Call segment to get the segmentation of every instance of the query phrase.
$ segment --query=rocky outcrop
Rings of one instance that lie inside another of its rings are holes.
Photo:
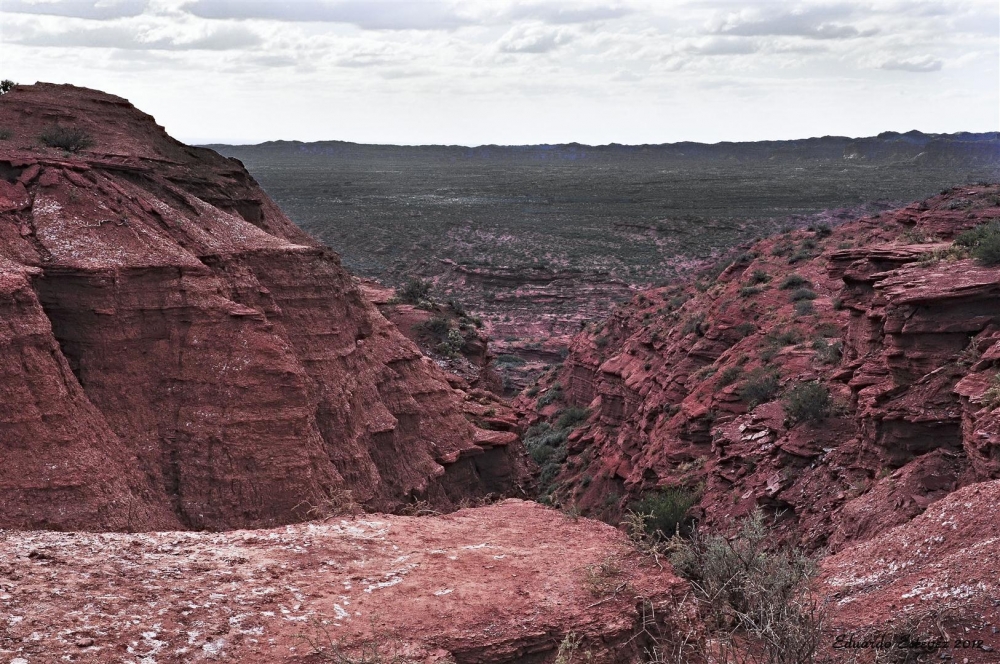
[[[530,502],[511,500],[501,504],[442,516],[412,517],[373,515],[264,530],[220,533],[76,534],[33,532],[6,533],[0,552],[0,608],[7,624],[0,638],[0,652],[6,660],[106,662],[128,657],[167,663],[218,660],[252,663],[340,661],[394,661],[481,664],[552,662],[567,635],[579,645],[577,656],[600,664],[633,661],[649,646],[650,633],[678,639],[693,625],[684,600],[686,585],[671,572],[638,555],[621,533],[606,525],[564,515]],[[52,574],[59,572],[59,592],[52,592]]]
[[[0,345],[7,397],[0,413],[0,442],[6,459],[19,459],[0,468],[0,527],[97,529],[230,528],[296,522],[346,490],[367,507],[389,510],[420,500],[444,510],[479,495],[514,492],[523,474],[516,435],[499,438],[475,426],[464,412],[473,398],[449,384],[448,377],[367,302],[333,253],[298,230],[256,185],[239,162],[173,141],[153,120],[120,98],[74,87],[40,84],[18,87],[0,99],[0,122],[14,136],[0,145],[0,306],[6,313]],[[92,148],[73,154],[40,144],[37,137],[51,125],[77,128],[93,137]]]
[[[537,436],[527,438],[535,457],[548,459],[548,498],[615,521],[631,500],[661,487],[680,487],[699,497],[693,514],[711,527],[759,507],[773,514],[786,535],[811,547],[839,548],[905,522],[964,484],[998,477],[998,327],[1000,323],[1000,268],[980,266],[951,243],[958,233],[1000,216],[1000,186],[959,187],[907,208],[830,228],[796,231],[749,246],[718,273],[687,285],[646,291],[576,337],[565,365],[517,402],[527,425],[552,424],[570,407],[588,408],[587,422],[567,435],[561,452],[537,455]],[[829,397],[813,422],[786,405],[797,391],[810,384]]]
[[[1000,532],[1000,482],[990,481],[964,487],[934,503],[925,512],[908,523],[875,535],[871,540],[847,548],[823,561],[818,592],[829,601],[831,639],[892,643],[923,642],[934,659],[981,663],[995,662],[1000,648],[1000,637],[995,626],[1000,619],[997,602],[999,573],[997,556],[993,555]],[[898,647],[896,652],[915,651],[912,647]],[[869,646],[866,656],[874,654]]]

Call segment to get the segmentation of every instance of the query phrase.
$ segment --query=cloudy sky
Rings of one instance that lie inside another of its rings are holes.
[[[823,2],[464,0],[0,0],[0,76],[25,83],[41,80],[95,87],[124,97],[151,114],[175,136],[185,141],[250,143],[273,139],[338,140],[399,144],[641,143],[799,138],[829,134],[863,136],[886,130],[993,131],[1000,129],[1000,19],[997,0],[851,0]]]

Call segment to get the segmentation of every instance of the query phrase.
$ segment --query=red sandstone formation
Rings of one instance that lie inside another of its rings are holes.
[[[831,625],[836,635],[852,635],[856,643],[885,634],[891,638],[939,644],[927,661],[944,659],[975,664],[996,663],[1000,652],[1000,606],[1000,558],[995,553],[1000,534],[1000,481],[989,481],[965,487],[932,504],[925,512],[908,523],[874,536],[871,540],[846,549],[823,561],[818,592],[831,599]],[[871,661],[872,649],[868,651],[862,661]],[[837,652],[846,662],[847,650]]]
[[[219,660],[248,663],[339,661],[334,652],[362,661],[361,647],[378,640],[382,659],[375,660],[370,648],[364,661],[451,662],[458,664],[550,661],[569,632],[581,640],[580,659],[589,651],[595,664],[631,661],[649,644],[635,624],[646,606],[646,632],[674,623],[687,623],[683,581],[637,554],[618,531],[608,526],[570,518],[534,503],[511,500],[502,504],[435,517],[369,516],[265,530],[218,533],[70,534],[43,532],[7,532],[0,554],[0,609],[5,621],[0,647],[4,660],[97,662],[154,660],[160,664]]]
[[[418,500],[445,510],[470,497],[514,491],[524,475],[516,433],[483,429],[472,423],[483,404],[449,384],[449,378],[364,299],[333,253],[297,229],[259,188],[239,162],[174,141],[154,121],[121,98],[76,87],[40,84],[19,87],[0,98],[0,124],[13,135],[0,144],[0,445],[5,459],[0,471],[0,527],[102,530],[215,529],[272,525],[300,520],[346,489],[367,507],[388,511]],[[92,147],[74,154],[40,144],[39,134],[55,125],[85,130],[93,139]]]
[[[957,233],[1000,216],[1000,187],[981,185],[957,188],[895,212],[849,222],[833,230],[797,231],[754,244],[719,275],[700,284],[646,291],[576,337],[565,365],[517,402],[528,424],[551,421],[568,405],[589,408],[589,420],[570,434],[564,448],[568,458],[548,488],[555,503],[579,505],[586,512],[615,520],[629,500],[658,487],[679,486],[701,493],[695,514],[710,527],[760,506],[776,516],[785,532],[813,548],[864,540],[910,519],[964,484],[1000,477],[1000,420],[996,396],[1000,349],[1000,268],[981,266],[948,250]],[[782,404],[794,386],[817,381],[828,389],[833,401],[829,416],[818,423],[792,421]],[[741,396],[746,386],[770,371],[777,377],[777,388],[752,410]]]

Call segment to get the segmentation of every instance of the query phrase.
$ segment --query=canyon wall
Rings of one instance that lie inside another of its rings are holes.
[[[0,146],[0,355],[4,395],[0,407],[0,444],[6,461],[0,472],[0,528],[144,529],[222,529],[271,525],[304,519],[345,500],[345,491],[369,509],[394,510],[419,501],[443,510],[487,494],[515,494],[526,475],[517,434],[481,428],[481,404],[458,388],[365,299],[336,256],[291,224],[237,161],[175,142],[148,116],[118,97],[70,86],[20,86],[0,98],[0,125],[12,133]],[[93,144],[77,153],[46,146],[38,137],[55,126],[86,131]]]

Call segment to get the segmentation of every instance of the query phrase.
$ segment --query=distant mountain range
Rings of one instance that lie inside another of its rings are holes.
[[[436,145],[420,146],[373,145],[339,141],[270,141],[255,145],[212,144],[207,146],[229,155],[252,154],[274,158],[312,156],[356,157],[361,159],[390,157],[404,160],[410,157],[422,159],[508,161],[640,160],[689,162],[693,160],[751,161],[780,160],[820,162],[847,160],[881,163],[913,161],[926,165],[941,165],[959,162],[966,164],[1000,164],[1000,132],[939,134],[929,134],[914,130],[904,133],[887,131],[873,137],[855,138],[835,136],[780,141],[724,142],[710,144],[691,142],[643,145],[614,144],[591,146],[577,143],[509,146],[487,145],[473,147]]]

